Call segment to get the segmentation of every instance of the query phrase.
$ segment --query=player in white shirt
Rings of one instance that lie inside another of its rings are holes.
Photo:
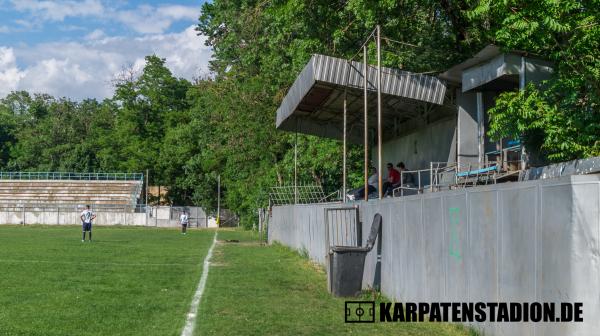
[[[91,243],[92,239],[92,221],[96,218],[96,214],[91,211],[90,209],[90,205],[86,205],[86,210],[83,211],[80,216],[82,223],[83,234],[82,241],[83,242],[85,241],[86,231],[89,232],[89,240]]]
[[[187,212],[184,211],[181,215],[180,217],[180,221],[182,228],[182,234],[186,234],[187,227],[189,223],[189,220]]]

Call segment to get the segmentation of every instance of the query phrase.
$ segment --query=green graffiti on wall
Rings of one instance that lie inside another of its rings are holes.
[[[460,248],[460,240],[458,232],[458,228],[460,224],[460,208],[449,208],[449,229],[450,233],[449,238],[449,253],[451,257],[454,257],[459,262],[462,258]]]

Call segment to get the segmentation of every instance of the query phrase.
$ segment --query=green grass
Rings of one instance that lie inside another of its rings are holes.
[[[449,335],[471,335],[472,333],[459,325],[436,323],[396,323],[350,324],[344,323],[344,299],[334,298],[326,291],[326,275],[322,269],[289,249],[279,245],[264,247],[255,243],[256,235],[248,232],[220,230],[218,238],[221,242],[215,248],[205,293],[201,304],[197,329],[201,335]],[[240,243],[228,243],[221,241],[237,239]]]
[[[0,226],[0,335],[56,336],[61,335],[179,335],[200,277],[203,261],[215,231],[191,231],[186,237],[171,229],[120,227],[95,227],[93,243],[81,243],[80,226]],[[344,323],[344,299],[334,298],[326,291],[326,277],[321,267],[283,246],[259,246],[256,242],[257,235],[249,232],[220,230],[219,235],[220,243],[215,247],[207,285],[200,309],[195,335],[470,335],[459,325],[427,323],[380,323],[361,325]],[[226,239],[238,239],[240,243],[225,243]]]
[[[192,231],[183,237],[175,230],[167,229],[118,227],[94,227],[94,243],[81,243],[81,230],[79,226],[52,227],[48,226],[0,226],[0,335],[58,335],[179,335],[184,325],[187,311],[200,276],[203,260],[212,241],[213,231]]]

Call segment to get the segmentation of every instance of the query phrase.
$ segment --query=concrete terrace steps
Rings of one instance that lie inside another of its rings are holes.
[[[54,202],[57,200],[65,200],[76,201],[81,199],[102,201],[105,200],[123,200],[130,201],[132,195],[124,196],[96,196],[92,195],[84,196],[78,196],[76,195],[64,197],[48,196],[41,195],[39,196],[23,196],[16,194],[18,195],[11,195],[0,197],[0,200],[12,200],[10,201],[19,200],[19,201],[34,200],[49,201]]]
[[[0,180],[0,186],[6,185],[7,186],[27,186],[32,187],[45,186],[50,187],[54,186],[69,187],[71,186],[76,187],[82,186],[93,187],[97,186],[108,187],[119,187],[135,185],[141,184],[141,181],[79,181],[67,180],[69,181],[61,180]]]
[[[142,185],[142,181],[136,180],[129,181],[117,180],[0,180],[0,204],[42,204],[46,205],[61,204],[79,204],[106,205],[135,206],[137,199],[140,195]]]

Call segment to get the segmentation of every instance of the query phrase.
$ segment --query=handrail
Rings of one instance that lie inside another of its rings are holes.
[[[66,172],[4,172],[0,171],[0,180],[121,180],[125,181],[128,180],[143,181],[144,175],[143,173],[88,173]]]
[[[56,209],[54,208],[67,209],[80,210],[84,209],[86,205],[90,205],[92,209],[131,209],[143,207],[147,206],[142,204],[137,204],[133,206],[129,204],[123,204],[113,203],[109,204],[97,203],[83,203],[79,202],[73,203],[49,203],[39,202],[35,203],[21,202],[8,202],[10,203],[3,202],[0,206],[0,211],[4,211],[6,209],[18,208],[19,209]]]

